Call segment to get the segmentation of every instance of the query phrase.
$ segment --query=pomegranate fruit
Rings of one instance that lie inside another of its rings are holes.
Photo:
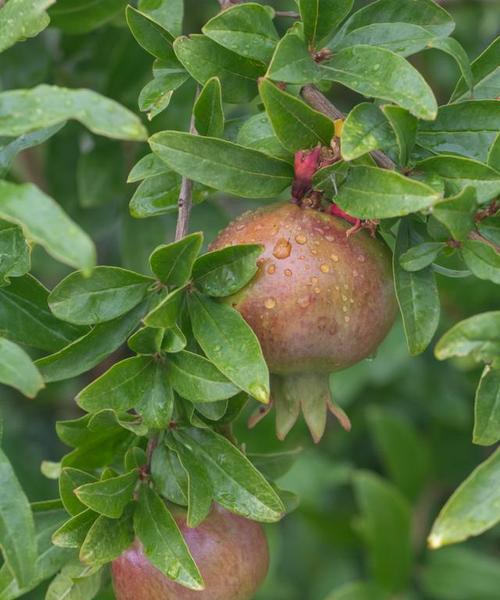
[[[393,286],[390,252],[383,242],[372,237],[364,229],[352,235],[345,235],[351,225],[343,219],[312,208],[304,208],[292,203],[279,203],[242,215],[222,231],[211,246],[212,250],[240,243],[258,243],[264,246],[257,275],[246,287],[227,300],[241,313],[258,337],[272,376],[271,387],[272,402],[276,408],[278,437],[283,439],[296,421],[301,409],[314,439],[318,442],[325,429],[327,409],[331,409],[345,427],[349,427],[347,416],[331,401],[328,380],[329,373],[343,369],[373,355],[395,320],[397,305]],[[260,409],[261,415],[268,411]]]
[[[205,582],[205,589],[201,591],[190,590],[176,583],[168,578],[146,559],[139,540],[112,563],[112,572],[113,584],[117,600],[251,600],[267,574],[269,559],[267,541],[261,525],[229,512],[215,504],[211,513],[197,528],[191,529],[187,526],[185,516],[176,516],[176,521]]]

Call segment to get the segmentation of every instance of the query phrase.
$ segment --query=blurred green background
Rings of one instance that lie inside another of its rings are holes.
[[[438,363],[430,351],[417,358],[409,358],[401,326],[397,324],[374,359],[331,377],[332,392],[351,417],[354,429],[348,435],[332,420],[321,444],[315,448],[303,426],[296,429],[283,445],[275,441],[272,417],[249,432],[243,417],[238,424],[237,436],[252,451],[303,448],[301,455],[280,484],[301,496],[301,507],[280,524],[268,528],[273,559],[270,575],[257,600],[379,599],[376,589],[366,597],[355,589],[336,591],[349,581],[377,582],[390,591],[388,598],[434,600],[492,600],[500,598],[500,528],[469,542],[435,552],[427,551],[425,541],[434,517],[450,493],[491,450],[472,445],[473,397],[480,370],[468,362]],[[173,238],[175,216],[136,221],[128,215],[128,202],[135,188],[125,183],[127,172],[148,146],[95,139],[79,125],[71,124],[39,148],[25,152],[18,158],[13,177],[20,181],[33,181],[53,196],[90,233],[99,246],[99,264],[115,264],[146,272],[148,255],[157,244]],[[133,40],[122,17],[90,34],[69,36],[50,28],[36,38],[17,45],[0,56],[0,90],[30,87],[43,82],[74,87],[88,87],[115,99],[137,112],[137,96],[150,77],[151,59]],[[103,368],[79,379],[51,386],[32,402],[0,385],[0,410],[5,421],[4,446],[31,501],[56,497],[56,484],[40,473],[41,460],[57,461],[65,450],[55,438],[54,421],[79,415],[73,399],[78,390]],[[442,2],[458,22],[455,35],[474,59],[499,32],[500,4],[497,0],[451,0]],[[438,276],[443,309],[440,333],[468,315],[498,308],[498,287],[476,279],[445,279]],[[234,216],[257,203],[220,196],[194,208],[190,230],[204,230],[208,242]],[[446,55],[430,50],[411,59],[430,82],[440,103],[446,103],[458,77],[456,64]],[[175,95],[170,107],[149,125],[150,131],[187,128],[194,89],[187,84]],[[217,0],[186,0],[186,32],[198,31],[208,17],[217,12]],[[50,288],[66,274],[66,269],[36,248],[33,272]],[[330,96],[346,112],[357,100],[355,94],[335,85]],[[296,8],[292,0],[269,3],[283,11]],[[227,118],[239,118],[242,109],[228,106]],[[44,598],[42,587],[25,598]],[[411,530],[411,549],[404,544],[407,528]],[[411,506],[411,518],[406,520],[406,506]]]

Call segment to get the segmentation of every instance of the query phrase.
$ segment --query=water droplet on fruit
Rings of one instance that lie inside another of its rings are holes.
[[[328,264],[325,263],[320,266],[320,270],[324,273],[328,273],[330,270],[330,268]]]
[[[325,235],[325,239],[329,242],[333,242],[335,238],[333,237],[335,236],[329,235]]]
[[[280,238],[276,243],[273,250],[273,255],[278,259],[284,259],[289,257],[291,252],[292,247],[290,242],[284,238]]]
[[[297,300],[297,303],[300,307],[305,308],[310,304],[310,301],[308,296],[303,296]]]
[[[344,305],[345,306],[342,306],[343,313],[344,312],[348,312],[348,307]]]
[[[359,274],[357,270],[353,270],[353,277],[358,277]]]
[[[273,264],[272,264],[268,266],[267,271],[270,274],[274,274],[276,270],[276,266]]]
[[[306,243],[307,241],[307,237],[303,234],[298,234],[295,236],[295,240],[298,244],[302,245]]]
[[[321,290],[319,287],[315,287],[314,290],[315,293],[318,294],[322,291]]]
[[[236,225],[236,230],[239,231],[243,230],[245,228],[245,224],[241,223],[240,223]]]
[[[348,298],[347,297],[346,295],[342,294],[342,299],[345,303],[346,302]]]
[[[276,304],[276,299],[271,297],[271,298],[266,299],[264,304],[267,309],[271,309],[275,308]]]
[[[289,269],[285,269],[284,274],[286,275],[284,276],[291,277],[292,275],[292,271]]]
[[[345,316],[344,319],[344,320],[347,324],[350,320],[350,317],[349,316]]]
[[[302,256],[299,256],[299,260],[305,260],[305,256],[304,255],[300,255]]]
[[[364,263],[366,259],[365,258],[363,255],[359,255],[357,258],[359,262]]]
[[[312,276],[310,280],[312,285],[317,285],[319,281],[319,279],[318,278],[314,276],[313,278]]]
[[[338,262],[339,261],[339,257],[337,255],[333,254],[332,253],[331,258],[334,262]]]

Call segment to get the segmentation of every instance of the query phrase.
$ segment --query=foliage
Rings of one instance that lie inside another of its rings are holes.
[[[432,0],[381,0],[353,7],[353,1],[242,2],[196,3],[168,0],[45,1],[0,1],[0,374],[5,450],[0,450],[0,598],[109,598],[108,564],[139,537],[151,562],[169,577],[194,590],[204,583],[172,516],[174,504],[186,508],[190,527],[202,523],[214,501],[240,516],[273,524],[297,507],[297,492],[303,506],[281,526],[287,541],[281,547],[277,524],[269,527],[273,551],[281,560],[258,599],[386,598],[397,592],[410,599],[497,598],[499,581],[488,552],[498,539],[500,459],[492,447],[500,441],[500,317],[496,284],[500,284],[500,117],[499,40],[492,41],[471,64],[448,11]],[[270,403],[269,372],[255,333],[225,300],[254,278],[262,247],[250,244],[207,253],[206,244],[234,213],[275,197],[287,198],[294,179],[293,154],[319,145],[327,159],[312,181],[326,211],[332,203],[370,228],[375,223],[394,255],[394,281],[402,318],[374,360],[330,376],[335,401],[352,412],[353,434],[333,432],[320,449],[297,455],[304,432],[297,431],[282,449],[264,422],[256,433],[247,433],[243,422],[251,409]],[[489,531],[474,545],[425,553],[422,547],[441,504],[450,496],[433,524],[428,543],[434,549]],[[173,216],[180,206],[179,224],[185,227],[190,198],[194,204],[190,235],[173,235]],[[59,460],[41,465],[49,481],[39,482],[30,467],[43,453]],[[46,447],[32,450],[14,438],[41,435]],[[50,437],[47,413],[57,415],[56,431],[67,453]],[[53,480],[58,480],[58,498],[30,504],[19,480],[34,500],[56,493]],[[12,389],[40,403],[28,409]],[[361,546],[368,567],[360,572],[356,552]],[[472,16],[466,10],[456,10],[460,27]],[[345,116],[326,97],[339,97]],[[444,85],[432,63],[449,75]],[[427,351],[440,331],[434,357]],[[476,384],[474,425],[469,420]],[[463,577],[465,585],[442,584]]]

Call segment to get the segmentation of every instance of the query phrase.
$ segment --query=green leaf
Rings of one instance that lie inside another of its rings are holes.
[[[0,286],[9,282],[9,277],[19,277],[29,272],[31,267],[30,248],[23,236],[21,228],[13,224],[6,221],[0,221]]]
[[[146,308],[143,302],[121,317],[96,326],[88,333],[70,344],[58,352],[38,360],[36,363],[46,382],[57,381],[74,377],[89,370],[101,362],[118,348],[136,328],[144,314]]]
[[[145,327],[136,332],[129,338],[127,342],[130,349],[138,354],[148,355],[152,355],[160,352],[164,335],[164,330]]]
[[[484,164],[468,158],[449,155],[441,155],[429,158],[417,163],[416,170],[427,174],[439,175],[444,181],[447,195],[453,195],[462,191],[465,187],[470,186],[475,190],[478,203],[483,204],[495,198],[500,192],[500,173]]]
[[[128,5],[126,9],[126,16],[128,25],[132,33],[136,40],[147,52],[160,59],[171,61],[174,56],[172,45],[173,37],[167,30],[162,27],[149,15]]]
[[[412,566],[413,556],[411,545],[411,510],[408,502],[397,489],[373,473],[362,471],[358,471],[354,476],[354,484],[356,499],[361,511],[360,532],[368,548],[370,563],[370,569],[374,578],[384,589],[394,592],[404,590],[408,584]]]
[[[4,177],[8,173],[15,158],[19,153],[26,149],[39,145],[57,133],[66,123],[64,122],[53,126],[22,135],[9,142],[4,145],[0,142],[0,177]]]
[[[29,502],[18,481],[10,462],[0,448],[0,545],[5,563],[11,571],[20,587],[25,587],[31,584],[36,575],[36,569],[35,565],[37,554],[37,545],[35,537],[35,527]],[[0,350],[0,356],[3,363],[5,350],[2,346]]]
[[[92,569],[89,574],[89,567],[84,566],[77,562],[65,565],[61,571],[50,584],[45,595],[45,600],[92,600],[99,592],[104,582],[104,573],[101,569],[95,572]]]
[[[33,399],[44,386],[43,380],[38,370],[27,353],[19,346],[7,339],[0,337],[0,383],[8,385],[17,389],[26,396]]]
[[[176,443],[175,449],[179,457],[180,461],[188,475],[188,504],[187,523],[188,527],[193,528],[197,527],[208,515],[212,506],[213,491],[211,481],[203,463],[196,458],[191,451],[187,449],[182,443]]]
[[[500,133],[499,133],[490,148],[488,154],[487,160],[487,164],[494,169],[498,171],[500,170]]]
[[[95,249],[92,241],[80,227],[68,217],[55,201],[32,184],[24,184],[20,185],[5,181],[0,181],[0,218],[20,226],[25,237],[32,242],[42,245],[49,254],[61,262],[77,268],[89,269],[95,264]]]
[[[247,149],[227,141],[202,137],[180,132],[168,131],[153,135],[150,139],[151,148],[168,166],[182,175],[219,190],[245,197],[265,198],[275,196],[292,183],[293,169],[288,163],[251,149]]]
[[[411,272],[419,271],[427,267],[432,264],[446,246],[446,244],[442,242],[426,242],[412,247],[401,255],[399,261],[404,270]]]
[[[379,408],[371,407],[368,416],[369,427],[377,450],[388,474],[395,485],[411,501],[416,500],[424,485],[429,472],[430,463],[428,449],[425,443],[409,420],[399,417]]]
[[[173,95],[174,91],[189,79],[189,75],[185,72],[174,72],[156,76],[142,89],[139,98],[139,107],[142,112],[147,112],[148,119],[151,120],[167,108]]]
[[[500,254],[493,246],[486,242],[474,240],[468,240],[463,242],[460,251],[465,263],[470,270],[477,278],[491,281],[500,285]]]
[[[237,104],[251,101],[257,94],[256,80],[263,75],[265,67],[259,62],[246,58],[226,49],[205,36],[193,34],[188,37],[178,37],[174,43],[175,53],[183,65],[195,80],[204,85],[211,77],[219,77],[222,86],[224,101]]]
[[[497,37],[490,45],[471,65],[474,86],[473,95],[475,99],[496,99],[498,95],[498,91],[500,83],[500,37]],[[454,102],[466,99],[471,94],[463,77],[458,82],[450,101]]]
[[[201,590],[204,586],[202,577],[192,557],[175,521],[162,500],[152,489],[146,486],[141,486],[138,506],[135,513],[134,522],[135,533],[143,545],[144,554],[153,565],[169,578],[184,586],[194,590]]]
[[[193,270],[193,282],[198,289],[213,297],[222,297],[229,296],[237,292],[252,280],[258,269],[257,261],[263,250],[263,246],[254,244],[243,244],[241,245],[231,246],[204,254],[196,260]]]
[[[72,517],[88,509],[77,497],[74,492],[75,489],[84,484],[95,482],[97,481],[96,477],[86,472],[75,468],[67,467],[62,470],[59,479],[59,494],[65,509]]]
[[[274,84],[265,78],[259,85],[260,94],[272,126],[280,143],[291,152],[314,147],[319,144],[329,146],[334,134],[334,124],[332,120],[310,107],[303,101],[280,89]]]
[[[204,465],[212,484],[215,501],[231,511],[250,519],[263,522],[276,522],[283,516],[284,508],[279,498],[271,486],[244,455],[230,442],[225,438],[209,429],[188,428],[176,431],[176,439],[181,443]]]
[[[162,496],[172,502],[181,506],[188,506],[188,475],[181,463],[176,453],[172,451],[163,445],[158,445],[154,451],[151,463],[151,474],[155,487]]]
[[[77,402],[85,411],[92,412],[107,408],[121,412],[134,408],[141,414],[145,413],[148,417],[147,422],[148,427],[159,427],[156,411],[166,402],[168,397],[162,384],[165,377],[160,366],[150,356],[138,356],[123,360],[112,367],[103,375],[94,381],[77,395]],[[166,407],[166,414],[161,424],[168,422],[171,412],[171,407]]]
[[[335,56],[321,67],[323,78],[340,83],[366,96],[378,98],[396,103],[417,117],[422,119],[433,120],[437,113],[437,103],[432,91],[418,71],[402,57],[386,49],[367,45],[361,45],[341,50]]]
[[[409,225],[406,221],[402,221],[399,226],[393,262],[396,295],[401,312],[406,337],[410,354],[415,355],[419,354],[425,350],[433,338],[439,323],[440,305],[435,276],[431,268],[429,267],[413,273],[404,270],[400,265],[400,258],[411,246],[411,241]]]
[[[291,29],[279,42],[273,55],[266,76],[277,82],[285,82],[291,84],[299,84],[303,85],[312,83],[321,79],[321,73],[316,63],[313,59],[308,49],[304,40],[295,29]]]
[[[456,62],[463,78],[466,83],[468,89],[472,92],[473,84],[473,77],[470,62],[467,54],[459,42],[453,38],[436,38],[428,43],[428,48],[436,48],[450,55]]]
[[[31,274],[23,277],[17,277],[11,281],[10,285],[0,289],[0,335],[18,343],[50,352],[56,352],[85,333],[85,329],[60,321],[53,316],[48,307],[47,300],[49,293]]]
[[[433,32],[422,27],[411,23],[395,22],[388,22],[386,23],[372,23],[356,29],[341,37],[336,41],[331,42],[328,46],[335,51],[346,48],[359,45],[365,45],[381,47],[405,57],[412,55],[426,48],[430,42],[436,38]]]
[[[11,90],[0,93],[0,135],[17,136],[61,123],[70,119],[76,119],[96,134],[115,139],[141,141],[147,139],[147,132],[136,115],[116,102],[90,90],[82,89],[71,89],[47,85],[40,85],[30,90]],[[16,106],[16,112],[12,114],[12,106]]]
[[[149,177],[141,182],[134,194],[129,205],[131,215],[136,218],[144,218],[166,214],[177,210],[178,197],[180,192],[181,178],[177,173],[169,172],[165,172],[158,175]]]
[[[218,44],[235,53],[244,57],[266,63],[270,60],[279,37],[273,23],[274,11],[266,6],[250,2],[242,5],[236,5],[220,13],[211,19],[203,26],[202,30],[205,35]]]
[[[181,351],[185,348],[187,344],[187,340],[184,334],[178,326],[173,326],[175,327],[170,328],[164,332],[164,337],[162,343],[162,351],[169,353],[176,353]]]
[[[449,13],[432,0],[414,0],[410,2],[401,2],[401,0],[379,0],[362,8],[353,14],[344,24],[335,39],[343,36],[350,32],[374,23],[411,23],[422,27],[430,31],[436,36],[445,37],[451,34],[455,26],[453,19]]]
[[[82,208],[94,208],[106,204],[112,204],[120,201],[124,191],[123,180],[124,159],[119,142],[107,140],[98,140],[92,149],[80,155],[78,162],[77,171],[78,201]]]
[[[193,110],[195,121],[195,128],[199,135],[220,138],[223,136],[224,128],[224,115],[222,103],[222,90],[220,81],[216,76],[207,81],[200,93],[195,103]]]
[[[248,457],[257,469],[261,472],[269,479],[273,481],[279,479],[288,473],[288,472],[302,453],[302,448],[301,447],[292,450],[270,453],[255,453],[247,454]]]
[[[456,543],[478,535],[495,525],[500,519],[500,449],[497,449],[488,459],[479,465],[459,487],[453,494],[442,509],[433,525],[428,541],[431,548],[439,548],[445,545]]]
[[[257,338],[238,312],[226,305],[218,303],[203,295],[193,292],[188,297],[188,305],[194,336],[209,360],[230,380],[241,389],[245,391],[259,401],[265,403],[269,402],[269,373]]]
[[[141,403],[136,409],[142,417],[145,424],[149,429],[158,430],[164,429],[170,423],[174,407],[174,394],[172,389],[168,382],[166,370],[165,366],[159,361],[155,361],[149,368],[146,392]]]
[[[487,365],[484,370],[476,393],[475,404],[475,418],[473,436],[473,443],[486,446],[497,443],[500,439],[500,369]]]
[[[500,311],[492,311],[473,316],[458,323],[442,336],[435,348],[435,355],[440,361],[456,356],[466,356],[471,355],[475,360],[489,362],[500,355]]]
[[[55,531],[52,537],[52,542],[57,546],[63,548],[79,548],[83,543],[91,527],[98,517],[98,514],[90,510],[85,510],[71,518]]]
[[[43,30],[49,23],[49,19],[45,9],[54,4],[55,0],[9,0],[8,5],[2,6],[2,18],[0,22],[0,53],[13,45],[17,42],[26,38],[35,36]]]
[[[407,165],[411,153],[415,145],[418,123],[416,118],[405,109],[395,105],[383,105],[381,109],[391,125],[395,135],[399,149],[399,163],[403,166]]]
[[[408,178],[394,171],[383,170],[375,167],[357,166],[351,169],[335,200],[340,207],[352,215],[364,219],[381,219],[402,216],[428,208],[435,204],[441,199],[440,194],[430,187],[422,183]]]
[[[474,225],[474,217],[477,207],[475,192],[471,187],[465,187],[462,192],[435,205],[432,213],[435,218],[447,228],[454,239],[462,241],[466,240]]]
[[[310,45],[314,48],[325,38],[329,36],[350,12],[353,4],[353,0],[299,0],[299,5],[301,18],[304,25],[304,34]]]
[[[113,519],[103,516],[99,516],[92,525],[80,549],[80,560],[85,564],[96,566],[101,566],[111,561],[116,558],[133,543],[134,537],[133,525],[131,511],[127,511],[118,519]]]
[[[167,366],[167,377],[172,386],[181,397],[193,402],[203,403],[208,402],[215,402],[230,398],[238,393],[238,389],[209,361],[203,357],[190,352],[182,351],[168,357]]]
[[[254,115],[246,120],[239,130],[236,140],[238,144],[249,148],[253,148],[274,157],[281,158],[290,162],[292,161],[292,154],[287,151],[280,143],[273,130],[268,115],[265,112]]]
[[[500,128],[500,107],[498,101],[490,100],[471,100],[456,104],[446,105],[439,108],[437,119],[433,122],[420,122],[417,138],[418,145],[435,154],[456,154],[474,159],[483,162],[487,162],[489,150],[495,140]]]
[[[146,465],[148,459],[145,450],[138,446],[134,446],[125,453],[124,459],[125,470],[139,469]]]
[[[122,516],[124,509],[132,500],[134,490],[138,481],[138,472],[135,470],[126,474],[95,482],[85,484],[77,488],[74,492],[79,500],[89,508],[94,511],[105,516],[116,519]]]
[[[182,34],[182,28],[184,12],[184,4],[183,0],[139,0],[139,10],[146,14],[151,16],[154,21],[175,36]]]
[[[140,159],[134,166],[128,175],[127,182],[132,183],[163,174],[168,170],[164,162],[153,153],[149,153]]]
[[[74,324],[89,325],[110,321],[130,311],[142,301],[153,281],[152,279],[134,272],[116,267],[103,267],[94,267],[88,276],[81,272],[73,272],[59,283],[51,292],[48,299],[50,309],[57,318]]]
[[[19,586],[6,563],[0,568],[0,599],[5,600],[13,600],[26,594],[44,580],[53,576],[70,560],[74,557],[73,551],[58,548],[52,544],[51,535],[67,516],[63,510],[45,510],[35,514],[36,540],[38,548],[38,557],[34,565],[37,576],[25,586]]]
[[[178,288],[169,294],[151,311],[144,317],[144,322],[147,326],[152,327],[169,329],[170,328],[175,327],[183,308],[186,294],[186,288]]]
[[[166,245],[157,247],[152,254],[150,258],[150,263],[152,271],[164,285],[171,286],[180,287],[186,284],[190,278],[194,263],[203,243],[203,233],[199,232],[189,235],[179,240]]]
[[[391,126],[381,110],[373,104],[369,103],[360,103],[348,115],[343,125],[341,137],[341,146],[342,156],[346,161],[350,161],[370,152],[377,149],[389,150],[396,145],[395,136]]]
[[[462,546],[445,548],[438,551],[427,553],[426,563],[423,567],[420,580],[423,592],[431,598],[441,598],[445,600],[468,600],[474,598],[485,600],[496,600],[500,583],[500,577],[497,561],[490,554]]]
[[[91,0],[57,0],[57,4],[50,11],[51,25],[55,26],[70,34],[80,34],[87,33],[103,25],[117,15],[123,8],[124,4],[124,0],[102,0],[97,4]]]

